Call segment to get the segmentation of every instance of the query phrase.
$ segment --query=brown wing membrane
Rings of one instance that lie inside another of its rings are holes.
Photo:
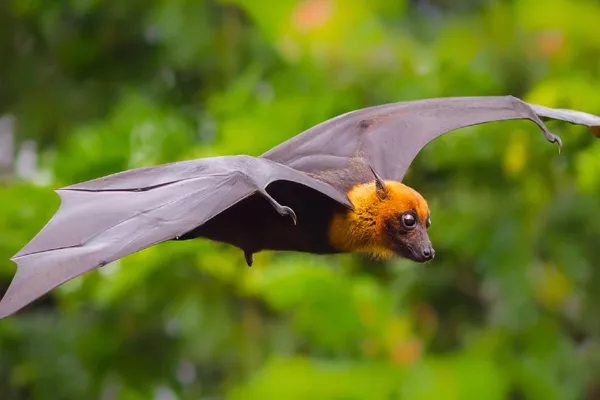
[[[537,114],[578,124],[599,125],[600,118],[589,114],[567,110],[557,110],[531,105],[511,96],[439,98],[388,104],[356,110],[328,120],[300,134],[265,153],[261,157],[275,161],[318,177],[342,190],[347,190],[353,185],[373,179],[368,166],[372,166],[383,178],[401,181],[410,165],[421,149],[431,141],[445,133],[463,127],[495,121],[515,119],[527,119],[538,125],[547,140],[561,145],[560,139],[549,132]]]
[[[277,203],[264,189],[271,183],[277,181],[289,181],[315,190],[346,206],[351,206],[346,197],[328,185],[289,168],[269,161],[247,156],[235,156],[194,160],[131,170],[56,190],[62,200],[59,210],[41,231],[20,251],[12,258],[19,265],[16,274],[0,304],[0,318],[5,318],[59,285],[88,271],[161,242],[179,237],[199,226],[235,204],[256,193],[262,194],[281,215],[293,213],[288,208]]]
[[[566,109],[556,109],[545,107],[540,105],[530,104],[530,105],[537,115],[543,119],[556,119],[579,125],[584,125],[591,128],[596,136],[600,137],[600,117],[583,112]]]

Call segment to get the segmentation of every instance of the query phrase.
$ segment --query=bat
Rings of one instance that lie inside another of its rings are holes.
[[[58,210],[42,230],[11,259],[17,264],[17,270],[0,304],[0,319],[9,316],[58,286],[86,272],[164,241],[177,241],[201,238],[229,244],[243,251],[247,265],[252,266],[254,254],[261,251],[291,251],[318,254],[361,253],[384,259],[402,257],[420,263],[431,261],[436,256],[427,232],[431,223],[427,202],[418,192],[402,183],[405,173],[422,148],[441,135],[460,128],[495,121],[523,119],[535,123],[548,141],[562,147],[561,139],[547,129],[541,119],[555,119],[589,127],[599,137],[600,117],[579,111],[549,108],[525,102],[513,96],[480,96],[471,97],[435,98],[386,104],[355,110],[325,121],[280,144],[258,157],[243,155],[211,157],[133,169],[57,189],[61,202]]]

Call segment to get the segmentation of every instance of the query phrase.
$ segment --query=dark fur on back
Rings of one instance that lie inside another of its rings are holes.
[[[334,210],[342,210],[343,206],[317,191],[287,181],[280,181],[270,184],[266,190],[281,204],[292,208],[298,217],[296,226],[290,217],[278,214],[264,197],[257,193],[247,198],[213,218],[201,226],[182,236],[179,240],[186,240],[202,237],[217,241],[228,243],[250,253],[266,250],[281,250],[309,252],[319,254],[325,254],[338,252],[329,244],[328,227]]]

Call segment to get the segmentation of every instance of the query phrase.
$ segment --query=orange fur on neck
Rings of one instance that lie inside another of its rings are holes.
[[[347,194],[355,209],[334,214],[329,229],[329,235],[332,246],[341,251],[367,253],[377,258],[389,260],[395,253],[387,247],[385,223],[387,219],[398,219],[403,212],[410,210],[414,210],[423,225],[429,214],[427,202],[417,191],[399,182],[393,181],[384,181],[388,194],[386,200],[380,200],[377,195],[375,182],[366,183],[354,186]]]

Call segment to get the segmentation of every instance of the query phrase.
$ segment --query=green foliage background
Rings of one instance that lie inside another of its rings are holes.
[[[600,395],[600,272],[600,145],[585,128],[559,123],[547,124],[566,144],[560,156],[530,122],[514,121],[483,125],[454,132],[429,145],[417,158],[405,181],[427,197],[432,211],[431,237],[437,252],[435,261],[423,266],[399,259],[384,264],[350,256],[323,257],[280,253],[258,253],[254,268],[246,268],[241,251],[205,241],[161,244],[71,281],[13,317],[0,322],[0,399],[353,399],[597,399]],[[0,113],[15,116],[17,146],[32,140],[37,144],[39,172],[25,177],[16,173],[0,182],[0,286],[6,289],[16,266],[9,260],[48,220],[60,203],[52,189],[129,168],[220,154],[259,154],[315,124],[349,110],[382,103],[430,97],[511,94],[538,104],[600,113],[600,4],[591,0],[448,1],[444,0],[223,0],[133,0],[114,2],[103,0],[7,0],[0,3]]]

